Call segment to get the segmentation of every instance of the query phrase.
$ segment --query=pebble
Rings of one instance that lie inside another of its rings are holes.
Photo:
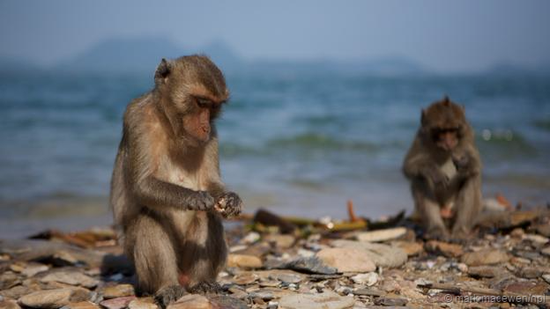
[[[541,276],[549,285],[550,283],[550,274],[545,274]]]
[[[407,233],[407,229],[403,227],[398,227],[396,228],[377,230],[373,231],[356,233],[355,237],[358,241],[367,242],[380,242],[392,240],[402,237]]]
[[[74,302],[87,301],[90,297],[90,291],[82,288],[61,288],[63,289],[58,289],[38,291],[21,297],[19,300],[19,304],[29,307],[36,308],[59,308]]]
[[[316,256],[306,258],[304,257],[299,257],[290,261],[281,263],[272,268],[284,269],[288,269],[311,274],[330,275],[336,274],[339,271],[334,267],[327,266],[321,259]]]
[[[134,296],[128,296],[126,297],[122,297],[114,298],[106,300],[100,302],[100,305],[108,309],[121,309],[126,308],[129,304],[131,302],[137,298]]]
[[[88,288],[92,288],[98,285],[99,281],[98,280],[83,274],[77,271],[58,271],[45,275],[40,281],[44,283],[54,282],[58,282],[76,286],[77,285],[82,286]]]
[[[352,281],[358,284],[360,284],[368,286],[372,286],[378,282],[379,278],[378,274],[374,272],[370,272],[370,273],[363,274],[359,274],[352,277],[351,278]]]
[[[468,270],[468,274],[473,277],[486,278],[491,278],[495,277],[500,273],[502,272],[502,269],[498,267],[484,266],[476,266],[474,267],[470,267]]]
[[[283,234],[269,234],[264,237],[264,239],[266,242],[275,244],[276,247],[283,249],[287,249],[293,246],[296,240],[294,236]]]
[[[320,308],[327,309],[339,309],[352,308],[356,301],[351,297],[343,297],[332,291],[324,291],[323,293],[315,294],[294,294],[283,296],[279,301],[279,309],[316,309]]]
[[[371,272],[375,270],[376,266],[372,260],[365,254],[363,250],[356,248],[328,248],[320,251],[315,255],[329,266],[338,269],[339,272]]]
[[[101,308],[97,305],[89,301],[86,301],[82,302],[72,303],[62,307],[61,309],[99,309]]]
[[[402,249],[409,257],[416,256],[420,254],[424,251],[424,249],[422,245],[416,242],[399,241],[392,243],[396,246]]]
[[[334,247],[341,248],[350,248],[362,250],[364,256],[368,257],[376,266],[392,268],[399,267],[405,263],[408,258],[406,252],[396,246],[391,246],[383,244],[374,243],[343,240],[336,240],[331,243]]]
[[[196,294],[188,294],[179,299],[176,303],[173,303],[167,306],[167,309],[215,309],[214,305],[209,301],[209,299],[204,296]]]
[[[132,285],[128,284],[120,284],[118,285],[105,287],[103,290],[103,297],[106,299],[116,298],[121,297],[131,296],[135,295],[134,287]]]
[[[227,261],[227,266],[230,267],[246,268],[250,269],[255,268],[260,268],[262,267],[262,263],[261,259],[255,256],[250,255],[234,254],[229,254]]]
[[[462,257],[461,261],[469,266],[473,266],[488,265],[495,264],[504,263],[508,261],[510,257],[507,253],[501,250],[496,249],[485,249],[475,252],[469,252],[465,253]]]
[[[375,304],[383,306],[389,306],[393,307],[398,306],[405,306],[408,302],[408,300],[403,298],[391,297],[382,297],[375,299]]]
[[[28,277],[32,277],[39,273],[49,270],[49,268],[47,265],[41,264],[30,264],[21,272],[22,274]]]
[[[428,241],[425,246],[426,251],[438,254],[441,254],[447,257],[452,257],[454,258],[459,257],[463,255],[463,251],[462,246],[461,246],[457,244],[452,244],[444,242],[436,241]]]
[[[0,299],[0,308],[5,309],[20,309],[20,307],[15,300],[4,299]]]
[[[153,298],[149,297],[145,298],[141,298],[132,300],[128,305],[128,309],[159,309],[159,306],[154,302]]]

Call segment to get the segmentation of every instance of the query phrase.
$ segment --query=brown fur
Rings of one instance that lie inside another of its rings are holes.
[[[124,116],[123,135],[115,163],[111,185],[111,203],[116,224],[121,230],[121,238],[125,252],[134,263],[140,289],[145,293],[156,294],[161,304],[165,305],[182,295],[185,289],[191,289],[204,283],[213,284],[219,271],[224,267],[227,253],[220,213],[214,207],[223,202],[227,214],[236,214],[241,211],[242,203],[236,194],[226,191],[220,177],[218,154],[218,142],[214,121],[218,115],[222,104],[228,99],[228,92],[222,72],[205,56],[189,56],[168,61],[163,59],[156,71],[154,90],[129,103]]]
[[[431,105],[427,109],[422,111],[421,126],[405,158],[403,166],[403,172],[410,182],[416,210],[424,221],[428,237],[447,237],[451,235],[455,238],[463,238],[468,236],[482,206],[481,185],[481,162],[479,154],[474,142],[474,132],[465,117],[464,108],[450,101],[448,97]],[[448,213],[448,208],[452,208],[453,216],[450,235],[441,213]]]

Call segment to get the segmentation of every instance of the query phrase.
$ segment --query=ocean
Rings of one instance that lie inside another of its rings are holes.
[[[275,71],[271,73],[248,72],[231,73],[226,76],[231,92],[231,99],[218,123],[222,177],[227,186],[241,195],[245,204],[245,212],[253,213],[257,208],[265,208],[281,215],[346,218],[346,200],[353,200],[357,215],[373,218],[394,214],[401,210],[412,211],[413,204],[408,185],[401,172],[401,162],[418,128],[421,109],[446,95],[465,106],[467,116],[476,132],[476,139],[483,161],[483,191],[486,198],[500,193],[514,204],[543,205],[550,202],[550,77],[517,75],[457,75],[375,76],[357,73]],[[0,238],[23,237],[46,228],[73,230],[112,223],[107,201],[111,173],[122,127],[122,114],[130,100],[150,90],[153,85],[153,73],[133,73],[77,74],[46,72],[19,73],[0,73]]]

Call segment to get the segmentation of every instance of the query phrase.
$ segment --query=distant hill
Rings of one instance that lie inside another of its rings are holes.
[[[12,56],[0,56],[0,72],[7,72],[14,73],[16,72],[21,73],[25,73],[38,70],[41,71],[44,69],[42,67],[31,61],[25,60],[24,59]]]
[[[512,63],[503,62],[493,65],[484,73],[492,75],[512,76],[516,75],[529,75],[546,76],[550,75],[550,63],[544,64],[536,67],[514,64]]]
[[[232,51],[227,45],[222,42],[214,42],[204,47],[196,49],[183,48],[174,43],[170,40],[165,38],[151,37],[147,38],[113,38],[100,42],[84,52],[67,61],[61,62],[56,68],[67,71],[117,72],[138,72],[145,71],[152,72],[156,67],[162,58],[176,58],[188,54],[200,53],[208,55],[222,68],[228,67],[235,68],[242,62],[239,56]]]

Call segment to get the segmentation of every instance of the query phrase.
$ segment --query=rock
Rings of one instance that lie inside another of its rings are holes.
[[[264,240],[270,243],[274,243],[276,247],[284,249],[288,249],[288,248],[292,247],[295,242],[295,238],[293,236],[284,234],[269,234],[264,237]]]
[[[501,250],[495,249],[486,249],[475,252],[471,252],[465,253],[462,257],[461,261],[469,266],[491,265],[494,264],[504,263],[508,261],[510,257],[506,252]]]
[[[5,309],[20,309],[20,307],[15,300],[1,299],[0,300],[0,308]]]
[[[285,262],[270,266],[272,267],[270,268],[287,269],[294,270],[300,272],[309,274],[332,275],[336,274],[338,271],[336,268],[328,266],[320,259],[316,256],[311,257],[299,257],[288,262]]]
[[[90,297],[90,291],[82,288],[64,288],[60,289],[38,291],[24,296],[19,299],[19,304],[27,307],[38,308],[58,308],[76,302],[87,301]]]
[[[402,237],[407,233],[407,229],[403,227],[399,227],[393,228],[388,229],[378,230],[367,232],[361,232],[356,234],[355,237],[358,240],[364,242],[381,242],[396,239]]]
[[[545,274],[541,276],[549,285],[550,283],[550,274]]]
[[[500,267],[482,266],[477,266],[473,267],[468,268],[468,275],[479,278],[491,278],[496,277],[500,272],[501,274],[502,270]]]
[[[210,302],[209,299],[204,296],[196,294],[188,294],[179,299],[176,303],[173,303],[168,306],[167,309],[216,309],[215,305]]]
[[[543,244],[545,244],[549,242],[549,238],[540,235],[534,234],[527,234],[525,235],[524,235],[523,239],[526,239],[534,243]]]
[[[238,299],[232,297],[221,295],[215,295],[213,296],[209,296],[211,303],[213,303],[216,309],[247,309],[248,307],[246,303]]]
[[[258,241],[261,237],[259,233],[255,232],[250,232],[245,237],[244,236],[240,242],[244,244],[252,244]]]
[[[537,267],[523,267],[525,268],[521,268],[517,273],[518,276],[523,278],[530,279],[534,279],[539,278],[542,274],[542,270]]]
[[[126,297],[122,297],[105,300],[100,302],[100,305],[108,309],[121,309],[126,308],[129,304],[131,302],[137,298],[134,296],[128,296]]]
[[[394,307],[399,306],[404,306],[407,304],[408,300],[403,298],[391,297],[382,297],[375,299],[375,305],[388,306]]]
[[[120,284],[118,285],[105,287],[103,290],[103,295],[105,299],[117,298],[120,297],[131,296],[135,295],[134,287],[132,285],[128,284]]]
[[[356,283],[368,286],[372,286],[378,282],[379,278],[378,274],[374,272],[370,272],[370,273],[363,274],[359,274],[355,276],[351,277],[351,280]]]
[[[538,231],[536,232],[543,236],[548,237],[550,238],[550,224],[546,223],[547,224],[539,224],[535,226],[535,230]]]
[[[302,274],[289,270],[269,270],[271,271],[258,272],[257,274],[262,278],[266,278],[279,281],[285,283],[299,283],[305,280],[305,276]]]
[[[88,288],[92,288],[96,286],[100,282],[95,279],[81,273],[77,271],[58,271],[45,275],[40,281],[44,283],[54,282],[58,282],[76,286],[77,285],[82,286]]]
[[[370,258],[365,254],[363,250],[356,248],[327,248],[320,251],[315,255],[319,258],[326,264],[331,267],[337,268],[339,272],[371,272],[375,270],[376,266]]]
[[[50,268],[46,265],[42,264],[29,264],[21,273],[26,276],[28,277],[32,277],[41,272],[47,271]]]
[[[232,296],[238,299],[244,299],[248,297],[248,293],[244,291],[240,288],[234,287],[234,286],[229,288],[229,292],[231,292],[231,296]]]
[[[101,308],[97,305],[89,301],[86,301],[82,302],[72,303],[62,307],[61,309],[99,309]]]
[[[454,257],[454,258],[462,256],[463,252],[462,246],[461,246],[457,244],[452,244],[444,242],[437,241],[431,240],[433,241],[428,241],[425,246],[426,251],[431,252],[437,254],[441,254],[447,257]]]
[[[545,256],[550,257],[550,247],[545,247],[547,248],[543,248],[541,251],[541,254]]]
[[[261,300],[266,300],[268,301],[273,299],[274,297],[274,293],[268,290],[258,290],[260,291],[253,292],[249,294],[249,297],[253,299],[258,298],[263,299]]]
[[[0,275],[0,290],[10,289],[11,288],[21,283],[19,276],[14,273],[10,271],[11,272],[4,272],[4,273]]]
[[[258,280],[259,276],[251,272],[245,272],[247,273],[242,273],[235,276],[232,281],[233,282],[236,284],[241,285],[246,285],[251,284]]]
[[[331,243],[333,247],[342,248],[351,248],[363,250],[364,255],[374,262],[376,266],[392,268],[395,267],[399,267],[407,261],[407,254],[401,249],[395,246],[391,246],[383,244],[374,243],[343,240],[336,240]]]
[[[294,294],[283,296],[279,301],[279,309],[316,309],[320,308],[327,309],[337,309],[352,308],[356,301],[351,297],[343,297],[332,291],[324,291],[323,293],[317,294]]]
[[[421,254],[424,250],[423,246],[420,244],[416,242],[398,241],[399,242],[394,242],[393,244],[404,251],[409,257],[414,256]]]
[[[386,293],[382,291],[374,289],[358,289],[353,292],[356,295],[367,296],[378,297],[386,295]]]
[[[546,283],[541,282],[527,281],[520,281],[518,282],[513,282],[505,286],[503,290],[506,293],[516,293],[524,295],[544,295],[548,291],[548,287]]]
[[[29,294],[35,291],[35,290],[25,286],[19,285],[17,286],[11,288],[11,289],[0,291],[0,295],[7,298],[18,299],[22,296]]]
[[[159,309],[158,305],[154,302],[154,299],[150,297],[145,297],[147,298],[141,298],[132,300],[128,305],[128,309]]]
[[[261,259],[255,256],[250,255],[230,254],[229,254],[227,262],[227,266],[229,267],[248,268],[260,268],[262,267],[262,263]]]

